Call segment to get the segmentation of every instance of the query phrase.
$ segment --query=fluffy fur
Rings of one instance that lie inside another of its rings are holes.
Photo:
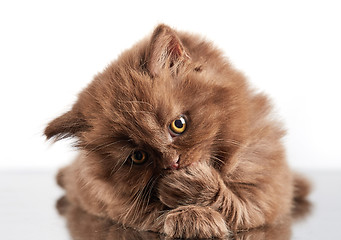
[[[235,231],[259,227],[274,223],[292,212],[294,200],[305,198],[308,186],[304,180],[296,181],[285,160],[285,153],[281,140],[284,134],[281,124],[271,117],[271,107],[267,97],[251,90],[242,74],[235,70],[212,44],[199,37],[174,30],[164,25],[159,25],[151,35],[124,53],[101,73],[81,92],[77,101],[69,112],[52,121],[45,130],[45,136],[59,140],[66,137],[77,138],[76,145],[80,151],[78,158],[70,165],[60,171],[58,175],[58,182],[66,191],[67,199],[91,214],[106,217],[125,225],[141,230],[160,232],[170,237],[195,238],[224,237]],[[181,116],[185,116],[187,127],[182,135],[173,135],[169,127],[171,122]],[[130,156],[139,149],[147,153],[148,159],[144,164],[134,164]]]

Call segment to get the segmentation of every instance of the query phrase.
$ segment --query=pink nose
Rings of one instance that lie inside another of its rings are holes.
[[[179,164],[177,163],[172,164],[169,168],[172,170],[175,170],[179,169]]]
[[[179,169],[179,166],[180,156],[177,156],[173,158],[170,162],[168,166],[167,168],[166,166],[166,169],[175,170]]]

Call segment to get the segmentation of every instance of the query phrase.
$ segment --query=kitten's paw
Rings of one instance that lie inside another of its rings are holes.
[[[192,206],[185,206],[174,209],[170,211],[167,215],[165,219],[164,226],[163,230],[167,237],[172,238],[185,238],[189,239],[194,238],[226,238],[232,235],[230,231],[229,231],[221,214],[214,210],[210,208],[206,207],[195,206],[191,205]]]
[[[171,208],[175,208],[181,206],[192,205],[207,206],[211,206],[214,202],[218,195],[222,185],[222,181],[219,174],[216,170],[204,163],[200,163],[189,167],[174,171],[168,175],[161,179],[158,187],[159,191],[159,198],[162,203]]]

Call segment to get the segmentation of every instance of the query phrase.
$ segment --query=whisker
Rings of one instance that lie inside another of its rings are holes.
[[[149,189],[148,198],[147,205],[148,205],[150,201],[151,193],[156,183],[160,176],[159,174],[153,181]]]
[[[215,156],[211,156],[211,159],[216,162],[223,164],[225,164],[225,162],[217,157]]]
[[[148,182],[147,186],[146,187],[147,191],[145,195],[143,196],[144,200],[144,205],[142,207],[143,211],[147,211],[147,209],[149,205],[151,197],[152,192],[154,189],[154,187],[157,182],[157,181],[161,175],[157,175],[155,178],[155,176],[151,178]]]
[[[122,167],[128,160],[128,158],[126,158],[120,165],[120,166],[116,171],[116,168],[120,162],[118,161],[112,169],[110,175],[111,176],[115,173],[113,172],[118,172]],[[132,151],[131,152],[132,154]],[[130,173],[130,170],[129,171]]]

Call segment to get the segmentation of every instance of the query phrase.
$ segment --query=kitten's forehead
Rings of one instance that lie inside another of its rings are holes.
[[[166,105],[157,105],[150,101],[145,100],[131,100],[121,101],[118,108],[112,111],[117,111],[117,117],[115,121],[118,126],[117,133],[121,134],[122,132],[138,146],[145,145],[158,145],[166,143],[170,144],[168,131],[169,113],[173,112],[168,110]]]

